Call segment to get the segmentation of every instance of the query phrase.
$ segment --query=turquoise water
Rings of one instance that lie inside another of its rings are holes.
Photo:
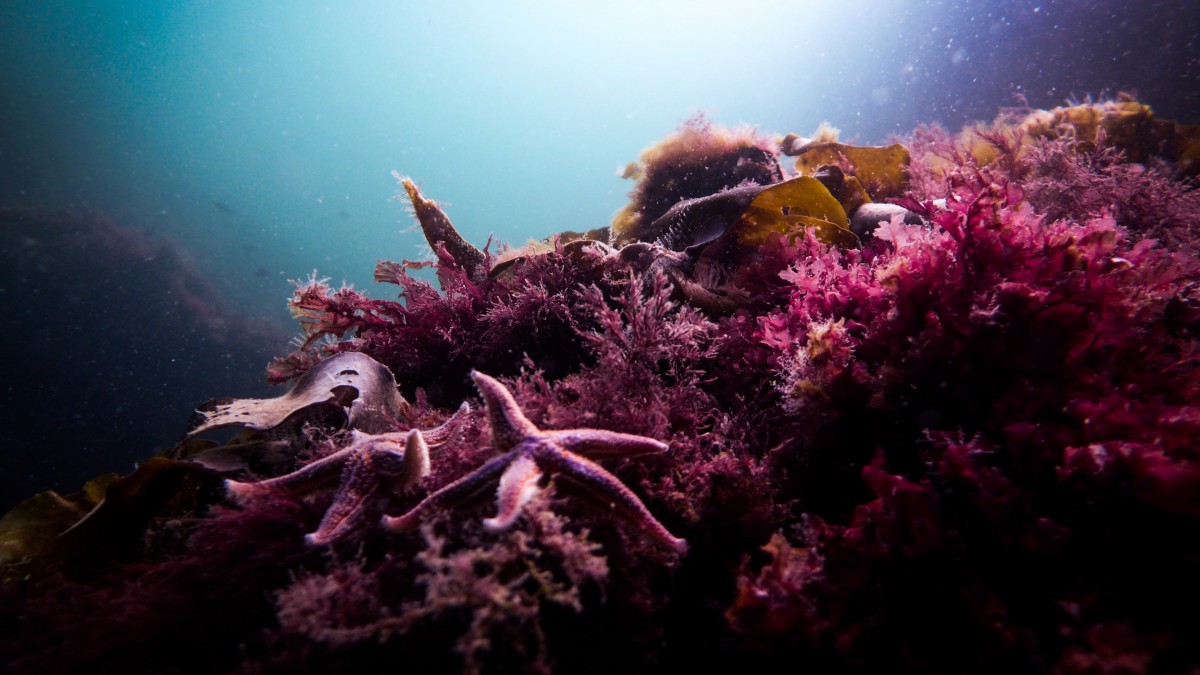
[[[0,207],[74,208],[101,214],[125,228],[175,243],[227,306],[249,315],[285,320],[291,280],[317,274],[391,295],[370,281],[375,259],[423,258],[426,246],[395,194],[394,170],[414,177],[428,196],[441,201],[466,238],[481,246],[490,237],[516,244],[566,229],[582,230],[606,225],[630,187],[615,172],[683,121],[702,111],[716,123],[757,125],[763,132],[807,134],[827,120],[857,143],[877,143],[927,122],[955,127],[1026,99],[1035,106],[1053,106],[1068,98],[1133,89],[1164,118],[1197,120],[1200,103],[1200,22],[1193,2],[977,2],[494,2],[108,2],[7,0],[0,9]],[[218,391],[196,363],[195,390],[163,405],[171,419],[186,420],[192,401],[248,391]],[[27,288],[0,301],[45,312],[45,321],[81,322]],[[173,441],[156,432],[125,438],[123,463],[145,455],[144,446]],[[165,378],[148,376],[139,386],[162,397]],[[169,368],[169,359],[149,354],[135,363]],[[104,467],[113,445],[92,450]],[[88,373],[101,379],[106,356]],[[56,377],[87,377],[75,369]]]
[[[468,237],[482,245],[490,233],[515,244],[560,230],[599,227],[621,206],[628,187],[613,171],[698,110],[722,124],[751,123],[768,132],[809,132],[825,119],[862,142],[877,142],[922,122],[960,123],[985,118],[1023,92],[1035,103],[1054,105],[1069,96],[1131,87],[1156,88],[1151,76],[1162,77],[1162,55],[1126,52],[1122,43],[1138,39],[1128,21],[1155,24],[1146,13],[1180,14],[1187,3],[1150,4],[1139,10],[1082,3],[718,2],[493,3],[321,2],[10,2],[0,9],[5,100],[1,204],[86,205],[129,227],[146,228],[177,238],[226,292],[260,310],[281,312],[290,279],[312,272],[367,286],[375,258],[420,258],[423,244],[393,194],[392,169],[415,177],[429,196],[449,203],[448,212]],[[1112,52],[1106,72],[1096,69],[1091,53]],[[1159,108],[1175,103],[1142,96]]]

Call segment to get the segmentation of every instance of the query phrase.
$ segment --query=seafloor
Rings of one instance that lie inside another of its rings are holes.
[[[499,251],[467,243],[411,179],[401,181],[437,261],[378,264],[376,280],[399,286],[399,299],[381,299],[314,279],[299,285],[292,302],[305,336],[302,348],[273,362],[267,375],[293,387],[277,400],[214,400],[197,412],[186,441],[125,476],[102,476],[76,494],[37,494],[0,519],[0,659],[10,672],[631,672],[703,666],[758,673],[774,667],[819,672],[1194,673],[1200,666],[1200,341],[1200,129],[1156,118],[1147,106],[1124,98],[1045,111],[1018,109],[957,135],[926,127],[888,148],[842,145],[827,128],[812,138],[774,137],[693,120],[630,164],[631,200],[609,227]],[[409,271],[433,266],[440,289]]]

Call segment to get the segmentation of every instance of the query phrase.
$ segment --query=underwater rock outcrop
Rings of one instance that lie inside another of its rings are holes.
[[[826,139],[801,154],[800,176],[779,162],[779,145],[751,134],[691,123],[662,149],[648,153],[621,229],[565,236],[499,261],[460,238],[439,206],[403,184],[437,259],[434,263],[380,262],[375,279],[399,288],[399,298],[381,299],[312,278],[291,299],[307,340],[269,370],[277,381],[297,380],[292,392],[269,403],[213,404],[197,429],[252,419],[227,446],[282,442],[272,461],[229,461],[173,486],[171,506],[139,521],[140,546],[84,575],[25,577],[8,563],[0,597],[0,654],[14,672],[121,668],[210,672],[404,668],[417,670],[607,672],[643,667],[840,672],[1186,672],[1200,667],[1200,592],[1193,580],[1200,541],[1200,199],[1172,146],[1152,145],[1144,158],[1110,141],[1124,132],[1034,134],[1003,120],[957,136],[935,128],[918,130],[901,148],[856,148]],[[696,162],[718,168],[675,184],[667,177]],[[193,439],[180,446],[175,463],[204,451]],[[410,271],[435,266],[440,288]]]
[[[65,494],[99,473],[127,467],[175,441],[179,428],[178,409],[189,409],[197,399],[240,391],[255,393],[264,387],[260,366],[286,345],[291,329],[283,320],[251,315],[229,306],[183,250],[169,238],[135,229],[96,214],[64,210],[0,208],[0,280],[8,328],[0,338],[12,384],[0,393],[0,424],[4,429],[4,470],[0,480],[0,510],[6,510],[35,491],[53,489]]]

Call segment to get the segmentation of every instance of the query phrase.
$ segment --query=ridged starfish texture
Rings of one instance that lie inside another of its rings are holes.
[[[424,515],[434,509],[455,507],[496,486],[498,514],[484,521],[485,527],[496,532],[510,527],[536,492],[543,472],[554,474],[629,521],[654,541],[682,555],[687,549],[686,541],[671,534],[649,511],[637,496],[618,479],[591,459],[622,458],[665,451],[668,447],[665,443],[643,436],[596,429],[539,430],[524,414],[509,390],[494,378],[479,372],[471,372],[487,408],[495,450],[501,454],[471,473],[431,494],[404,515],[383,518],[386,528],[399,532],[414,530]]]
[[[296,495],[310,493],[340,478],[340,482],[333,500],[317,529],[306,536],[306,542],[316,545],[330,543],[361,524],[370,511],[371,502],[399,489],[410,486],[430,472],[429,447],[440,445],[450,438],[470,409],[465,402],[462,407],[445,423],[422,434],[418,429],[380,434],[368,434],[353,430],[350,444],[341,450],[285,475],[253,483],[227,480],[226,487],[229,494],[238,500],[273,491],[282,491]]]

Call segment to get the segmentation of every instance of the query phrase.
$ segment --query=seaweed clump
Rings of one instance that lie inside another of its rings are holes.
[[[1002,120],[960,136],[928,128],[903,141],[905,162],[894,149],[865,154],[834,147],[809,176],[768,178],[776,150],[742,135],[695,123],[680,131],[675,170],[716,147],[730,151],[712,174],[668,194],[667,179],[639,184],[625,216],[662,218],[678,205],[746,189],[755,193],[717,236],[676,251],[659,240],[553,242],[504,266],[447,233],[431,238],[441,289],[409,273],[421,264],[381,262],[376,279],[400,286],[399,300],[381,300],[314,279],[299,285],[292,302],[308,340],[270,371],[282,382],[318,370],[335,354],[361,351],[392,372],[408,407],[373,430],[389,434],[442,423],[464,399],[474,403],[432,456],[427,478],[373,495],[372,513],[401,514],[489,465],[495,430],[472,396],[470,370],[492,372],[537,430],[588,429],[637,434],[668,450],[604,465],[665,527],[688,542],[687,553],[664,551],[602,500],[571,499],[570,471],[498,490],[523,501],[506,529],[483,526],[492,494],[459,494],[412,532],[389,532],[377,519],[359,519],[344,536],[317,546],[304,540],[335,498],[333,488],[265,495],[233,506],[211,492],[146,526],[143,550],[83,579],[64,567],[57,576],[7,581],[0,609],[0,649],[19,672],[107,663],[99,645],[155,645],[161,634],[189,636],[175,651],[144,646],[131,657],[136,668],[165,671],[192,662],[196,671],[385,668],[590,672],[632,667],[766,669],[804,665],[837,672],[1183,672],[1200,667],[1200,592],[1193,580],[1200,539],[1200,203],[1176,158],[1129,153],[1106,136],[1036,135]],[[349,447],[351,432],[324,418],[310,420],[287,437],[286,471],[308,466]],[[795,205],[815,202],[836,226],[862,205],[857,189],[899,209],[850,240],[830,241]],[[32,637],[87,646],[59,665],[25,650]],[[903,193],[890,192],[865,167],[879,157]],[[735,284],[743,299],[712,309],[720,284]],[[226,469],[237,482],[261,479],[250,465]],[[821,194],[816,202],[791,195],[796,184]]]
[[[752,129],[731,130],[713,124],[699,115],[685,123],[672,135],[643,151],[637,162],[629,164],[623,173],[624,177],[637,180],[630,203],[615,216],[611,225],[616,243],[627,243],[637,238],[633,233],[648,226],[681,201],[705,197],[746,184],[766,186],[782,180],[783,173],[777,157],[777,149],[770,139],[758,136]]]

